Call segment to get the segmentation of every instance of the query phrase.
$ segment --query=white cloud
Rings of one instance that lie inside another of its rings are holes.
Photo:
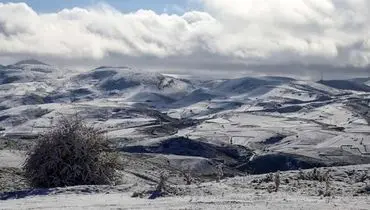
[[[365,0],[209,0],[199,0],[205,11],[189,11],[181,15],[158,14],[149,10],[141,10],[131,13],[122,13],[107,5],[99,5],[94,7],[66,9],[55,13],[37,13],[25,3],[0,3],[0,57],[16,57],[35,56],[73,62],[79,60],[107,61],[112,57],[121,57],[126,63],[133,57],[138,63],[153,59],[176,60],[179,68],[187,68],[187,62],[192,64],[188,66],[201,66],[222,64],[259,63],[284,63],[295,62],[363,66],[370,65],[370,1]]]
[[[254,55],[270,60],[276,56],[280,59],[289,60],[289,56],[285,56],[286,53],[290,54],[294,54],[303,59],[311,57],[323,57],[329,62],[333,61],[342,62],[352,62],[347,56],[347,60],[341,59],[337,48],[346,49],[348,55],[352,53],[352,45],[357,42],[362,42],[370,37],[370,13],[370,2],[366,0],[269,0],[262,1],[258,0],[202,0],[211,15],[221,22],[224,27],[223,36],[218,39],[215,45],[216,51],[225,53],[229,55],[234,55],[242,57],[247,57]],[[364,49],[357,58],[363,60],[359,57],[365,56],[368,53]],[[350,63],[356,65],[362,62]]]

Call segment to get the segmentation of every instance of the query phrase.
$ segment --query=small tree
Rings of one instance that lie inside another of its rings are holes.
[[[45,188],[81,185],[92,185],[113,184],[116,177],[116,170],[121,167],[118,154],[113,152],[109,145],[108,141],[100,131],[86,125],[78,116],[73,117],[63,117],[59,120],[54,128],[39,137],[38,141],[34,148],[30,151],[24,165],[25,176],[29,181],[32,186]]]

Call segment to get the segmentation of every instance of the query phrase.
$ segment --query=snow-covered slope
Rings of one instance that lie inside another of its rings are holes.
[[[321,83],[328,86],[339,89],[346,90],[358,91],[365,92],[370,92],[370,87],[368,86],[364,83],[354,81],[346,80],[327,80],[325,81],[320,81],[320,83]]]
[[[193,88],[190,82],[183,80],[177,79],[173,77],[167,76],[157,73],[143,72],[140,70],[131,69],[126,67],[100,67],[91,71],[77,76],[71,79],[78,85],[89,85],[94,87],[103,91],[122,91],[140,86],[153,92],[157,91],[161,91],[167,93],[178,93],[187,92]]]
[[[71,114],[78,113],[87,119],[89,123],[106,130],[110,138],[115,139],[120,146],[137,145],[159,139],[162,143],[170,138],[181,137],[217,145],[235,145],[252,150],[257,155],[262,156],[272,153],[287,153],[291,155],[298,155],[333,162],[352,163],[369,161],[370,131],[369,127],[370,117],[369,105],[370,101],[370,94],[365,80],[302,81],[283,77],[245,77],[234,79],[207,80],[203,79],[182,79],[180,75],[168,75],[153,73],[126,67],[112,67],[104,66],[81,73],[73,73],[33,60],[28,60],[0,68],[1,79],[0,86],[0,135],[4,138],[32,138],[52,126],[59,114]],[[166,155],[177,155],[167,151]]]
[[[246,209],[265,208],[269,206],[274,209],[334,209],[337,204],[346,209],[352,208],[356,204],[365,209],[369,204],[366,199],[345,197],[349,193],[358,195],[357,190],[364,187],[357,179],[369,165],[350,168],[334,168],[333,177],[339,177],[334,184],[336,199],[334,204],[310,196],[319,194],[323,184],[309,181],[297,181],[297,172],[284,172],[283,192],[272,194],[267,193],[270,184],[259,184],[262,176],[239,177],[246,175],[337,165],[370,164],[370,94],[368,80],[361,79],[328,81],[304,81],[280,77],[248,77],[211,80],[148,72],[126,67],[101,67],[82,73],[68,71],[34,60],[26,60],[7,66],[0,66],[0,184],[3,191],[22,190],[28,187],[20,170],[27,149],[31,147],[38,135],[52,127],[60,115],[73,115],[77,113],[90,124],[105,131],[126,162],[122,176],[124,184],[116,187],[83,186],[74,188],[52,189],[46,197],[31,197],[20,200],[0,201],[0,209],[56,208],[56,201],[62,202],[65,209],[90,208],[94,209],[111,208],[165,209],[169,207],[178,208],[227,209],[237,208]],[[153,188],[161,172],[172,174],[168,182],[179,190],[172,197],[160,199],[150,203],[144,199],[129,198],[133,191]],[[203,184],[184,186],[183,173],[189,169],[196,181]],[[225,177],[234,177],[214,184],[220,165]],[[356,177],[352,174],[354,170],[359,171]]]
[[[18,83],[33,82],[43,82],[48,79],[52,79],[57,78],[63,75],[60,69],[34,60],[27,60],[25,61],[21,61],[15,64],[7,66],[0,67],[0,84]]]

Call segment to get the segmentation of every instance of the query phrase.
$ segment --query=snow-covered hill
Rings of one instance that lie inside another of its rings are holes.
[[[319,81],[304,81],[281,77],[244,77],[236,79],[223,79],[211,80],[153,73],[126,67],[101,67],[80,73],[57,68],[34,60],[20,61],[14,65],[0,66],[0,156],[4,162],[0,164],[0,168],[7,166],[16,172],[24,159],[24,151],[31,146],[38,135],[53,126],[58,116],[78,113],[90,124],[107,131],[107,136],[115,142],[118,148],[126,158],[132,160],[126,169],[135,175],[154,177],[163,169],[173,174],[182,174],[178,171],[190,168],[197,179],[203,182],[213,180],[218,165],[222,163],[226,176],[237,176],[252,173],[256,174],[305,168],[339,165],[366,164],[370,163],[370,93],[367,79]],[[183,183],[183,179],[173,178],[172,183]],[[9,151],[18,151],[13,157]],[[17,189],[25,185],[19,184]]]
[[[317,140],[316,145],[306,142],[302,144],[315,148],[327,140],[347,132],[351,134],[355,132],[365,138],[359,149],[366,152],[365,146],[369,143],[369,107],[370,93],[365,79],[321,81],[302,81],[281,77],[245,77],[237,79],[207,80],[193,80],[181,79],[180,75],[172,76],[124,67],[112,67],[104,66],[82,73],[72,74],[62,69],[34,60],[26,60],[1,68],[0,99],[0,119],[1,135],[5,137],[9,136],[36,135],[51,124],[58,114],[80,113],[89,119],[90,123],[110,129],[112,136],[128,139],[132,142],[136,142],[136,137],[145,140],[154,136],[143,131],[160,129],[163,124],[162,114],[173,120],[169,124],[182,120],[198,121],[195,126],[185,127],[171,124],[173,132],[159,132],[161,137],[171,134],[182,135],[215,143],[230,143],[228,139],[235,138],[233,143],[248,146],[262,143],[267,138],[282,135],[287,137],[272,145],[264,145],[263,148],[275,147],[293,136],[299,136],[289,143],[294,145],[301,141],[300,135],[311,133],[312,137],[322,132],[331,132],[330,138]],[[142,128],[136,129],[129,127],[137,122],[138,117],[148,120],[140,121]],[[357,145],[356,142],[348,140],[346,144]],[[290,148],[285,143],[278,149]],[[146,123],[151,126],[144,129]]]

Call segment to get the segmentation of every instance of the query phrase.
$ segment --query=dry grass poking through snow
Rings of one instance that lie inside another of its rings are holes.
[[[92,127],[87,126],[80,118],[76,117],[62,117],[56,125],[54,129],[50,130],[40,137],[38,142],[35,146],[29,153],[24,166],[25,175],[32,186],[45,188],[58,187],[81,185],[92,185],[113,184],[115,180],[116,169],[120,168],[119,156],[110,149],[109,144],[107,140],[102,133]]]

